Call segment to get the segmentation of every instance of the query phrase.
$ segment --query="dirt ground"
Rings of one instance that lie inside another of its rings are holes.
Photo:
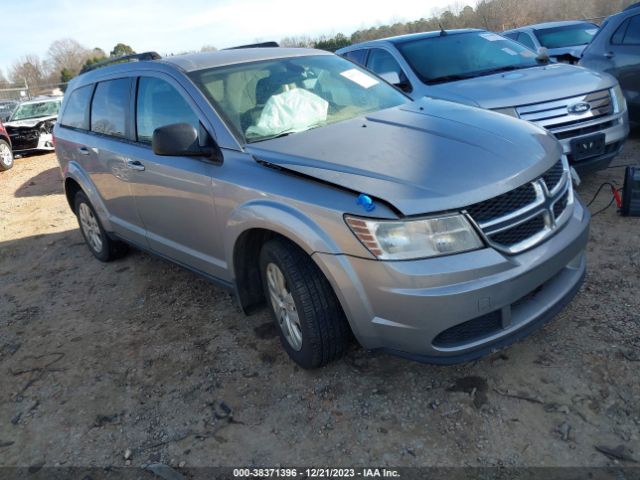
[[[613,207],[593,218],[587,281],[574,302],[543,330],[502,352],[468,364],[446,367],[419,364],[354,347],[344,359],[312,373],[298,369],[285,355],[266,311],[247,318],[240,313],[229,293],[171,264],[135,250],[123,259],[110,264],[98,263],[86,248],[63,193],[54,154],[17,159],[14,169],[0,174],[0,466],[125,466],[127,452],[132,466],[161,462],[177,468],[214,465],[495,466],[586,466],[631,465],[640,459],[640,227],[640,218],[621,218]],[[611,168],[586,178],[578,193],[588,201],[603,181],[623,183],[623,168]],[[640,162],[640,133],[636,132],[614,164]],[[605,191],[590,208],[593,212],[606,205],[611,196]]]

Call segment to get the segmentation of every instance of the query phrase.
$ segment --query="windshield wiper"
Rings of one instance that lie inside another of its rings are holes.
[[[289,131],[285,132],[283,132],[276,134],[270,136],[258,137],[254,139],[248,140],[248,143],[253,143],[274,139],[284,137],[290,135],[295,132]]]
[[[302,133],[325,125],[325,121],[320,123],[316,124],[309,127],[307,129],[296,131],[291,130],[278,133],[270,136],[258,137],[254,139],[248,140],[248,143],[254,143],[284,137],[290,135],[294,133]]]
[[[468,74],[458,74],[454,75],[448,75],[440,77],[437,77],[428,81],[427,84],[432,84],[445,83],[460,80],[467,79],[472,77],[472,75]]]

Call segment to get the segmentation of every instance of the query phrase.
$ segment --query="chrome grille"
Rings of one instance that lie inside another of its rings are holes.
[[[602,90],[593,93],[547,102],[516,107],[516,111],[521,119],[530,121],[550,131],[559,139],[569,139],[592,133],[603,131],[615,125],[620,120],[610,118],[616,112],[610,90]]]
[[[550,236],[569,219],[572,209],[567,207],[573,205],[573,192],[567,159],[563,158],[538,178],[509,192],[485,201],[469,206],[466,211],[483,233],[486,240],[493,247],[506,253],[513,254],[521,252],[538,244]]]

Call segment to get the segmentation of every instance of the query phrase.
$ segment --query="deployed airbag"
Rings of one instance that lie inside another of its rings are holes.
[[[287,132],[297,132],[306,130],[327,120],[328,102],[313,93],[303,89],[295,88],[270,97],[267,101],[256,124],[249,127],[246,131],[247,138],[264,137],[276,135]]]

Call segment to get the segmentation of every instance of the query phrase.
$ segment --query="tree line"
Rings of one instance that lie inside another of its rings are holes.
[[[0,71],[0,83],[6,83],[10,81],[14,83],[21,83],[26,82],[28,86],[36,86],[63,83],[67,82],[77,75],[85,67],[110,58],[115,58],[130,54],[135,53],[131,47],[122,43],[117,43],[108,55],[100,48],[88,49],[72,38],[65,38],[52,42],[44,59],[35,54],[28,54],[15,61],[8,71],[9,80],[5,79]]]
[[[443,29],[478,28],[499,32],[521,26],[549,21],[562,20],[588,19],[598,23],[606,17],[622,10],[639,0],[554,0],[480,0],[475,7],[456,1],[444,9],[433,8],[429,17],[411,21],[380,25],[356,31],[349,35],[338,33],[334,35],[322,35],[316,38],[308,36],[287,37],[281,40],[281,46],[315,48],[333,51],[355,43],[398,35]]]
[[[433,8],[429,17],[411,21],[379,25],[355,31],[350,36],[340,33],[316,37],[302,36],[281,38],[280,45],[286,47],[308,47],[333,51],[351,44],[385,37],[440,29],[481,28],[497,32],[524,25],[546,21],[576,19],[589,19],[599,22],[604,18],[625,8],[638,0],[539,0],[480,0],[474,7],[465,4],[460,0],[456,0],[446,8]],[[73,39],[67,38],[54,41],[50,46],[44,59],[34,54],[26,55],[16,61],[8,70],[9,80],[16,83],[26,82],[30,85],[54,84],[67,82],[79,73],[82,68],[107,59],[135,53],[129,45],[117,43],[108,55],[100,48],[87,48]],[[200,51],[217,50],[212,45],[205,45]],[[0,70],[0,84],[7,82]]]

